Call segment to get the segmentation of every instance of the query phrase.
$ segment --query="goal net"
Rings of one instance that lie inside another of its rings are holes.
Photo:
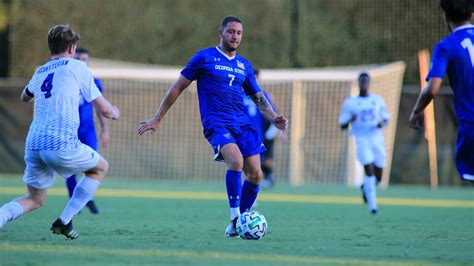
[[[338,117],[343,99],[358,94],[357,76],[362,71],[367,71],[372,79],[370,91],[383,96],[391,114],[391,121],[384,131],[387,154],[386,169],[384,173],[384,184],[387,184],[390,171],[401,90],[405,66],[404,62],[396,62],[387,64],[300,70],[286,69],[262,69],[260,73],[261,87],[269,93],[280,112],[290,119],[288,135],[277,137],[274,148],[274,172],[279,182],[289,182],[293,184],[313,183],[317,182],[334,183],[358,184],[362,175],[362,168],[356,161],[353,140],[340,130],[338,123]],[[101,153],[110,161],[109,175],[113,178],[162,180],[203,181],[222,181],[226,168],[224,164],[213,162],[213,151],[203,136],[195,81],[183,92],[164,118],[158,131],[152,136],[137,137],[136,129],[139,122],[152,116],[172,82],[179,76],[180,68],[95,61],[92,65],[93,74],[102,80],[105,96],[121,109],[121,120],[111,123],[111,142],[108,148]]]

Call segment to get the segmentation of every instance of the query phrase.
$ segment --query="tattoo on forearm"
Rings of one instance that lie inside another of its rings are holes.
[[[262,92],[260,92],[252,96],[253,100],[264,117],[269,120],[273,119],[274,113],[273,109],[271,105],[265,96]]]

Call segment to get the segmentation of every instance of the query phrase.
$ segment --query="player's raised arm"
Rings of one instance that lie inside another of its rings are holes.
[[[417,129],[421,128],[421,124],[423,117],[423,111],[426,107],[434,98],[438,94],[442,84],[442,78],[431,78],[428,83],[426,87],[422,90],[412,111],[409,120],[409,124],[411,128]]]
[[[275,124],[276,127],[284,132],[286,132],[288,127],[288,119],[282,115],[277,114],[273,109],[270,103],[262,91],[259,91],[251,96],[252,99],[255,103],[263,117],[268,120]]]
[[[181,93],[193,82],[182,75],[180,75],[178,79],[173,83],[164,97],[155,115],[151,118],[147,120],[140,122],[136,133],[140,136],[149,131],[149,135],[153,134],[157,130],[162,119],[169,109],[175,102]]]

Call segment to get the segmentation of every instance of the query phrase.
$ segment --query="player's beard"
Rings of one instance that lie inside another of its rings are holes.
[[[237,50],[238,46],[238,43],[236,47],[231,46],[229,41],[224,43],[224,48],[228,51],[233,52]]]

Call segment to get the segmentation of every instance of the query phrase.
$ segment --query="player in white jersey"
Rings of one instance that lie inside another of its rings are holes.
[[[369,209],[371,213],[376,214],[377,210],[376,197],[376,184],[380,182],[385,164],[385,147],[382,129],[386,126],[390,117],[384,101],[382,97],[368,92],[370,84],[370,76],[366,73],[361,73],[358,78],[360,91],[359,96],[347,98],[344,102],[342,108],[339,118],[339,124],[343,130],[347,129],[351,123],[352,127],[351,133],[355,138],[357,158],[364,167],[365,173],[364,182],[362,186],[364,200],[368,203]]]
[[[86,204],[92,197],[108,169],[108,162],[99,154],[91,148],[80,142],[78,138],[79,116],[79,103],[82,96],[87,102],[92,102],[95,108],[105,117],[111,119],[118,119],[120,115],[118,108],[112,105],[104,98],[94,82],[94,78],[84,62],[73,59],[79,35],[67,25],[56,25],[48,31],[48,43],[51,56],[51,60],[37,69],[31,80],[22,92],[21,101],[28,102],[34,99],[34,118],[30,126],[25,147],[25,159],[26,167],[23,178],[28,191],[27,195],[14,200],[0,207],[0,227],[22,215],[41,207],[45,200],[47,189],[53,185],[56,172],[65,177],[81,173],[86,174],[78,183],[67,205],[59,217],[51,226],[51,231],[56,234],[62,234],[69,238],[74,239],[78,237],[78,233],[73,229],[71,220]]]

